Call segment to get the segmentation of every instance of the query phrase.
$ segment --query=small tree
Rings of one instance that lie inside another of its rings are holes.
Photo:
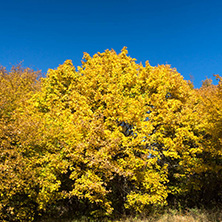
[[[25,69],[20,66],[11,67],[13,68],[8,72],[3,66],[0,70],[0,194],[0,219],[4,221],[12,221],[17,219],[22,220],[31,220],[33,216],[35,205],[31,200],[30,191],[33,187],[33,178],[32,171],[30,171],[29,159],[25,158],[24,154],[27,147],[23,147],[24,139],[24,131],[17,114],[24,110],[24,108],[26,103],[39,88],[37,79],[40,72],[35,72],[28,68]],[[32,132],[27,130],[26,133],[25,140],[33,136]],[[26,125],[28,122],[26,119]]]

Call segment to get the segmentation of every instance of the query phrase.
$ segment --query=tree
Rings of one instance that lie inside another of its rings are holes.
[[[17,113],[24,109],[25,102],[38,90],[38,83],[37,78],[40,72],[35,72],[28,68],[24,69],[19,65],[14,67],[8,72],[3,66],[0,70],[0,155],[0,194],[1,192],[0,201],[0,216],[1,220],[11,221],[14,218],[21,219],[30,219],[32,216],[32,212],[34,205],[29,201],[28,194],[30,193],[27,191],[32,189],[32,183],[33,175],[31,174],[27,159],[25,161],[23,154],[24,151],[21,145],[21,137],[25,135],[17,117]],[[26,131],[26,139],[31,136],[31,132]]]
[[[41,142],[45,146],[42,154],[42,161],[47,160],[43,168],[54,179],[50,180],[45,176],[46,183],[40,187],[41,200],[47,206],[50,195],[56,201],[57,195],[64,198],[86,201],[96,215],[109,215],[118,210],[124,212],[128,209],[140,212],[152,206],[167,204],[166,199],[169,193],[185,191],[187,178],[191,178],[195,171],[201,167],[201,161],[196,157],[202,151],[196,131],[197,116],[195,109],[198,98],[195,92],[176,70],[167,65],[153,67],[147,62],[145,68],[140,64],[136,64],[135,60],[128,56],[125,47],[119,55],[113,50],[96,54],[92,57],[85,53],[82,65],[77,72],[69,59],[56,70],[49,70],[47,76],[43,81],[41,92],[37,93],[31,101],[33,115],[42,116],[45,130]],[[42,190],[49,192],[45,196],[41,194]],[[54,187],[54,189],[47,189],[48,185]],[[63,185],[69,181],[69,187]],[[176,185],[173,180],[177,181]]]
[[[221,148],[222,144],[222,96],[222,80],[219,75],[215,75],[219,81],[218,85],[213,85],[211,79],[206,79],[203,83],[201,88],[197,90],[198,93],[201,97],[201,103],[199,103],[199,110],[202,117],[202,121],[200,126],[203,130],[203,137],[202,141],[203,147],[203,151],[201,157],[203,160],[202,168],[205,170],[199,176],[201,191],[199,195],[200,202],[210,207],[216,203],[217,204],[221,203],[222,199],[222,161],[222,152]]]

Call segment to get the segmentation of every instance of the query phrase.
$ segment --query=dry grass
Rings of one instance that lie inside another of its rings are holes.
[[[222,222],[222,209],[206,210],[193,209],[189,209],[183,213],[177,210],[169,210],[163,214],[159,215],[155,215],[146,217],[131,217],[123,218],[120,220],[104,220],[104,222]],[[82,220],[72,219],[56,219],[58,220],[53,219],[43,220],[40,222],[88,222],[92,220],[85,218],[80,219]],[[98,219],[94,221],[98,222]]]
[[[208,211],[204,210],[194,209],[190,209],[185,212],[186,213],[182,213],[180,212],[175,210],[171,210],[168,212],[158,216],[152,216],[144,218],[129,218],[121,220],[119,221],[124,222],[222,222],[222,210],[220,209]]]

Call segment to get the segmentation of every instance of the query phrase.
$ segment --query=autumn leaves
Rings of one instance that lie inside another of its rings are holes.
[[[195,190],[199,199],[198,190],[204,187],[203,180],[203,173],[213,175],[221,170],[221,78],[217,86],[206,84],[199,90],[193,89],[176,70],[167,65],[152,67],[148,62],[143,66],[127,55],[127,51],[124,47],[119,55],[113,50],[107,50],[103,53],[98,53],[92,57],[88,53],[84,55],[82,66],[76,70],[69,59],[55,70],[49,70],[46,78],[42,78],[39,84],[34,71],[17,69],[9,73],[2,69],[0,77],[0,93],[1,116],[0,147],[1,151],[0,164],[0,189],[1,193],[0,218],[4,220],[32,220],[38,214],[50,209],[54,206],[54,210],[61,204],[73,202],[72,207],[78,209],[80,214],[87,214],[95,217],[112,216],[119,212],[148,212],[152,207],[168,205],[172,199],[179,201],[179,197],[188,195]],[[81,206],[89,206],[87,210],[81,213]],[[213,182],[221,181],[220,177]]]

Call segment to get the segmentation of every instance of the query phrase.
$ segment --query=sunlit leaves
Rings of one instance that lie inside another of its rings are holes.
[[[11,219],[14,211],[15,219],[21,220],[27,215],[31,216],[46,211],[51,206],[63,200],[69,202],[75,199],[75,204],[84,203],[89,207],[88,213],[96,217],[111,215],[117,212],[147,212],[154,206],[162,206],[167,204],[169,194],[174,196],[186,194],[193,190],[199,190],[199,177],[216,164],[206,164],[205,152],[212,156],[221,156],[221,77],[217,87],[212,86],[210,82],[205,83],[200,91],[194,90],[189,82],[185,81],[179,73],[168,65],[153,67],[147,61],[145,66],[136,63],[136,60],[127,55],[127,49],[123,48],[118,55],[113,49],[91,56],[85,52],[82,65],[76,69],[70,60],[66,61],[55,70],[49,69],[46,78],[41,78],[41,85],[37,84],[36,75],[26,75],[31,72],[27,69],[20,72],[16,69],[8,74],[2,69],[0,83],[2,87],[0,91],[1,123],[0,133],[1,137],[1,185],[2,197],[1,212],[7,211]],[[31,214],[20,205],[10,206],[21,193],[27,203],[33,203]],[[20,217],[19,207],[27,213]]]

